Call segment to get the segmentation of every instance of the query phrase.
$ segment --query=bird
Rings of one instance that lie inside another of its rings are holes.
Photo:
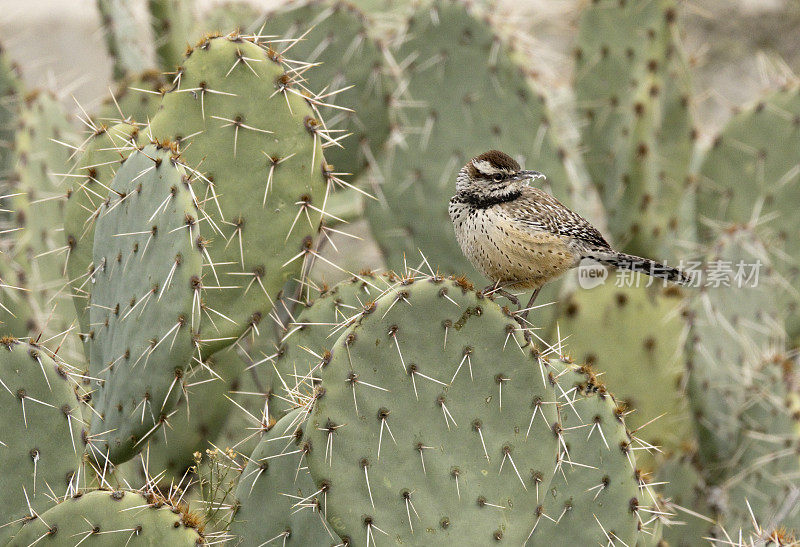
[[[643,273],[679,284],[689,284],[689,278],[680,270],[652,260],[616,251],[590,222],[564,205],[554,197],[529,183],[546,178],[541,172],[522,169],[519,163],[507,154],[497,150],[490,150],[473,158],[459,170],[456,180],[456,192],[449,202],[449,213],[459,246],[468,260],[493,283],[483,290],[484,295],[495,293],[507,298],[519,307],[519,300],[507,290],[534,290],[527,306],[518,310],[525,319],[542,287],[580,264],[583,259],[592,259],[603,264]]]

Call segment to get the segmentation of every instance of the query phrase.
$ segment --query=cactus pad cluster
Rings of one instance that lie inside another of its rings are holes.
[[[543,87],[525,48],[532,38],[515,34],[492,7],[459,0],[295,0],[263,10],[247,4],[217,4],[202,14],[192,0],[148,0],[148,29],[128,1],[97,1],[116,82],[110,98],[70,119],[61,96],[27,87],[17,66],[0,49],[0,543],[11,545],[456,545],[697,545],[706,540],[733,545],[791,545],[800,530],[797,278],[797,220],[800,95],[794,83],[735,113],[706,151],[695,125],[691,57],[683,50],[682,6],[674,0],[594,0],[579,5],[571,90]],[[470,158],[492,147],[547,175],[536,183],[604,229],[616,248],[670,262],[699,259],[699,282],[686,288],[634,287],[608,279],[602,287],[575,289],[573,279],[549,287],[525,317],[467,279],[475,273],[457,246],[446,208],[458,170]],[[363,235],[377,244],[375,264],[360,264]]]

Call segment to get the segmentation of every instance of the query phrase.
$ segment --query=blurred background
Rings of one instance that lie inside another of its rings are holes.
[[[730,116],[732,108],[756,99],[761,92],[792,79],[800,68],[800,3],[794,0],[700,0],[683,2],[682,23],[686,33],[686,46],[692,62],[697,100],[695,106],[700,132],[707,137],[720,128]],[[11,58],[22,63],[23,77],[32,86],[49,87],[68,99],[72,94],[89,112],[108,96],[112,64],[106,53],[98,14],[94,0],[0,0],[0,29]],[[534,41],[536,69],[554,96],[569,87],[574,63],[570,54],[574,47],[580,8],[588,0],[503,0],[496,3],[498,12],[506,23],[530,34]],[[141,8],[138,12],[142,33],[149,32],[143,2],[131,2]],[[252,0],[249,4],[269,8],[282,4],[283,0]],[[197,0],[198,11],[203,11],[224,3],[212,0]]]

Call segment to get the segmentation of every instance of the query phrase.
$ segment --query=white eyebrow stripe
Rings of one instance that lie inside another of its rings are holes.
[[[476,169],[485,175],[492,175],[498,173],[506,174],[508,172],[506,170],[496,167],[489,162],[485,160],[481,160],[477,161],[473,160],[473,164]]]

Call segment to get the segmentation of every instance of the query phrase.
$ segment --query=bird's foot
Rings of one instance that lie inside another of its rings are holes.
[[[532,345],[532,338],[531,329],[532,325],[523,316],[517,312],[510,314],[513,318],[519,325],[526,343],[521,347],[524,347],[528,345]]]
[[[497,283],[489,285],[480,291],[484,296],[490,297],[496,295],[501,296],[505,298],[511,302],[511,303],[519,308],[520,304],[519,300],[516,296],[505,290],[499,287],[500,286]]]

